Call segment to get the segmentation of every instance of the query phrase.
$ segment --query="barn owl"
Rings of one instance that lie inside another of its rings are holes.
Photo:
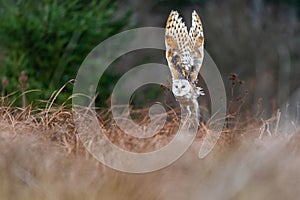
[[[196,12],[197,11],[193,11],[192,16],[192,26],[188,32],[187,28],[185,24],[177,11],[171,11],[168,19],[166,25],[165,34],[166,56],[167,61],[171,72],[172,78],[172,91],[175,96],[177,100],[185,103],[188,110],[190,106],[188,104],[193,104],[197,103],[197,97],[200,95],[204,95],[202,88],[197,86],[196,85],[198,78],[197,78],[203,61],[204,53],[204,37],[202,25],[200,18]],[[198,107],[194,105],[193,108]]]

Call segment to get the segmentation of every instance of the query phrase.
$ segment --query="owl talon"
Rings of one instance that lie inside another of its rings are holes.
[[[198,97],[199,95],[204,96],[205,95],[205,91],[204,93],[203,88],[199,87],[195,87],[195,91]]]

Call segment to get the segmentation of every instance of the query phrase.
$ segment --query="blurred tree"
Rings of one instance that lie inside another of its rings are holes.
[[[300,4],[300,1],[298,0],[266,0],[264,1],[268,3],[268,2],[279,5],[282,4],[284,4],[297,7],[299,8]]]
[[[192,4],[203,5],[205,4],[207,0],[183,0],[185,1],[179,0],[155,0],[153,1],[154,5],[157,5],[166,7],[170,7],[170,5],[172,5],[172,9],[177,10],[175,9],[179,9],[185,6],[192,5]]]
[[[10,81],[7,89],[10,93],[16,90],[20,73],[25,70],[29,78],[28,82],[31,89],[40,89],[42,94],[32,94],[30,99],[37,98],[49,98],[52,92],[60,87],[75,76],[79,66],[87,54],[100,42],[123,29],[128,23],[130,19],[130,11],[126,10],[117,14],[118,10],[117,6],[118,0],[76,0],[70,1],[48,0],[17,0],[13,1],[9,0],[2,0],[0,6],[0,16],[2,21],[0,24],[0,43],[2,50],[0,59],[2,60],[0,75],[2,77],[6,76]],[[63,100],[72,93],[69,86],[60,100]]]

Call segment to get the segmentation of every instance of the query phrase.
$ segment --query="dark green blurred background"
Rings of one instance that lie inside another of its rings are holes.
[[[22,0],[18,1],[8,0],[1,0],[0,9],[1,20],[0,25],[0,63],[1,90],[2,96],[17,91],[27,90],[39,89],[26,95],[29,103],[38,99],[48,99],[53,92],[75,77],[78,69],[85,56],[98,44],[105,39],[121,31],[135,27],[164,27],[167,18],[171,10],[178,10],[189,26],[192,9],[196,10],[202,18],[205,34],[205,48],[214,60],[222,74],[228,93],[228,101],[234,101],[250,109],[256,106],[258,101],[269,111],[287,104],[297,106],[300,98],[300,26],[299,22],[300,14],[300,0],[168,0],[128,0],[124,1],[116,0],[75,0],[69,1],[47,0]],[[151,62],[165,63],[164,52],[158,51],[145,50],[130,53],[133,55],[125,55],[116,62],[100,81],[101,87],[108,90],[97,99],[99,105],[103,105],[108,98],[114,84],[123,73],[135,65]],[[157,87],[135,96],[137,102],[153,98],[159,94]],[[73,84],[69,84],[58,97],[57,104],[61,103],[71,95]],[[229,77],[231,73],[237,74],[239,79],[245,81],[242,85],[233,85]],[[20,82],[19,77],[22,71],[25,71],[28,77],[26,84]],[[20,104],[21,100],[17,100],[15,104]]]

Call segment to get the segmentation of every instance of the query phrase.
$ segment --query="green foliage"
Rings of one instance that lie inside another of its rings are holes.
[[[0,58],[2,62],[0,73],[0,78],[6,76],[9,82],[7,89],[10,93],[18,88],[19,83],[18,78],[22,70],[25,70],[29,78],[29,89],[40,89],[42,92],[30,94],[31,100],[35,98],[46,99],[56,90],[71,79],[75,77],[78,69],[85,56],[98,44],[109,36],[118,32],[128,24],[131,12],[127,11],[117,15],[120,17],[116,19],[117,5],[118,0],[74,0],[70,1],[48,0],[2,0],[0,6],[0,15],[1,19],[0,28],[0,43],[2,51]],[[65,96],[60,96],[60,101],[71,94],[71,86],[64,91]]]

